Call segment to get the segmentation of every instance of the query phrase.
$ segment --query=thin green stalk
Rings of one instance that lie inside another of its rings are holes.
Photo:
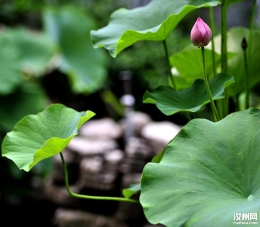
[[[223,117],[228,115],[229,113],[229,100],[230,102],[229,97],[229,93],[228,89],[229,88],[225,89],[225,96],[223,100],[222,98],[223,102],[222,100],[223,104]]]
[[[216,77],[217,73],[216,67],[215,52],[215,45],[214,38],[215,34],[214,27],[214,14],[213,7],[209,7],[210,25],[212,33],[211,43],[212,45],[212,49],[211,54],[212,52],[212,60],[213,76]],[[216,101],[217,109],[221,119],[223,118],[224,104],[224,100],[222,99]]]
[[[225,89],[225,97],[223,101],[224,107],[224,113],[225,115],[223,116],[227,116],[229,113],[229,89]]]
[[[164,47],[166,60],[168,73],[173,86],[176,91],[177,91],[177,87],[173,76],[171,70],[171,68],[169,58],[168,50],[166,42],[166,40],[163,40],[163,45]]]
[[[210,7],[209,10],[210,14],[209,12],[210,16],[210,23],[212,34],[211,42],[212,46],[212,52],[211,50],[212,55],[212,59],[213,73],[214,77],[216,77],[216,68],[215,53],[215,49],[214,34],[215,34],[214,29],[214,16],[213,7]]]
[[[249,97],[250,89],[249,82],[250,84],[249,77],[249,73],[248,69],[249,69],[248,65],[250,64],[251,59],[251,55],[253,35],[254,24],[257,2],[257,0],[254,0],[253,2],[252,11],[250,19],[249,32],[249,41],[247,50],[244,50],[244,61],[246,77],[246,109],[249,108]]]
[[[235,104],[235,110],[233,111],[240,111],[245,109],[243,105],[241,103],[240,105],[239,95],[240,94],[236,95],[233,99]]]
[[[190,121],[192,120],[191,116],[189,112],[185,111],[185,115],[189,122]]]
[[[249,92],[250,94],[249,85],[249,75],[248,68],[247,51],[247,42],[245,38],[243,38],[242,43],[242,47],[244,55],[244,65],[245,69],[246,83],[246,92],[245,107],[246,109],[249,108]]]
[[[203,71],[204,81],[207,92],[210,99],[212,109],[213,113],[214,119],[218,121],[220,120],[219,115],[217,110],[213,99],[212,96],[209,86],[208,80],[205,69],[205,60],[204,51],[204,47],[201,47],[202,55]]]
[[[221,5],[221,71],[222,73],[226,73],[227,71],[227,9],[228,9],[226,0],[222,0]],[[227,89],[226,88],[225,95],[225,99],[222,101],[223,105],[223,114],[225,117],[228,113],[229,99],[227,92]]]
[[[62,152],[60,152],[60,154],[64,171],[65,181],[65,183],[68,194],[74,197],[84,199],[100,200],[104,200],[115,201],[124,202],[139,203],[139,201],[131,199],[124,198],[118,197],[113,197],[99,196],[95,196],[85,195],[73,193],[70,189],[69,183],[68,180],[68,173],[64,158]]]
[[[216,100],[216,104],[220,119],[223,119],[224,117],[224,107],[225,103],[223,99],[219,99],[221,100]]]
[[[221,9],[221,68],[222,73],[226,73],[227,71],[227,5],[225,0],[222,0]]]

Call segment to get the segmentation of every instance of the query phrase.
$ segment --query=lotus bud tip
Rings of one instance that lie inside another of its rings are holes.
[[[190,38],[192,42],[195,46],[202,47],[207,46],[210,41],[212,36],[212,32],[209,26],[199,17],[198,17],[191,31]]]

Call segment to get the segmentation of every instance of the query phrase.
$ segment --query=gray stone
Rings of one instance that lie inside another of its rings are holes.
[[[80,200],[69,195],[65,186],[66,185],[62,185],[58,186],[54,184],[53,183],[51,180],[49,180],[45,182],[44,189],[44,194],[45,198],[57,205],[60,206],[78,207]],[[71,191],[75,193],[79,193],[80,189],[77,185],[71,185],[70,188]]]
[[[106,191],[115,189],[116,185],[115,183],[118,175],[117,168],[113,168],[117,171],[108,171],[105,167],[104,162],[105,164],[105,161],[103,157],[96,156],[94,157],[87,157],[83,159],[82,160],[80,164],[79,183],[83,188],[88,188],[100,190],[104,190]]]
[[[111,163],[116,164],[122,160],[123,156],[124,156],[122,151],[120,150],[115,150],[113,151],[112,151],[105,153],[105,157],[104,155],[105,160]]]
[[[131,159],[127,159],[126,161],[121,164],[120,168],[120,172],[124,173],[122,174],[134,173],[138,173],[142,172],[143,168],[148,161],[146,160]]]
[[[142,174],[140,173],[127,173],[129,174],[124,174],[121,185],[122,185],[122,189],[129,188],[132,184],[136,184],[141,182],[141,178]]]
[[[120,164],[121,164],[123,159],[124,159],[124,154],[122,150],[117,149],[117,150],[110,151],[105,153],[104,156],[104,167],[107,172],[118,172]]]
[[[131,122],[133,130],[134,130],[134,136],[140,136],[141,131],[144,126],[150,122],[151,122],[151,120],[150,116],[142,112],[140,112],[136,111],[135,113],[134,111],[130,113],[129,116],[130,119],[128,120]],[[123,132],[124,132],[126,128],[126,124],[125,119],[123,119],[120,121],[120,125],[121,127]]]
[[[104,174],[92,175],[93,176],[87,175],[85,176],[80,178],[78,184],[81,185],[82,188],[87,189],[92,189],[104,191],[111,191],[115,189],[116,187],[115,180],[116,182],[117,176],[116,174],[108,173],[102,173]]]
[[[67,168],[70,181],[78,177],[78,173],[74,172],[73,170],[73,166],[78,165],[78,161],[77,161],[79,157],[76,153],[71,151],[66,148],[62,152],[66,165]],[[59,154],[58,154],[54,156],[53,163],[53,169],[51,177],[52,177],[53,182],[60,184],[64,184],[64,170],[61,158]]]
[[[76,162],[76,161],[78,157],[78,155],[73,152],[72,153],[69,149],[65,148],[62,152],[62,154],[66,162],[66,164],[70,164]],[[61,158],[59,154],[55,155],[54,158],[55,164],[62,163]]]
[[[122,221],[126,221],[131,220],[131,221],[141,219],[143,216],[143,211],[142,206],[138,203],[119,203],[118,209],[114,216],[115,216],[115,218]]]
[[[84,174],[93,175],[91,174],[96,174],[100,173],[103,169],[103,158],[99,156],[95,156],[93,157],[83,158],[80,163],[80,171],[84,172],[82,173]]]
[[[158,224],[154,225],[150,224],[146,224],[142,227],[166,227],[164,225]]]
[[[145,165],[154,155],[153,151],[151,150],[150,146],[148,146],[145,140],[140,138],[134,137],[132,137],[127,144],[125,150],[125,157],[120,167],[120,171],[125,174],[129,173],[133,173],[142,172],[142,170]]]
[[[113,217],[108,217],[103,215],[99,215],[87,212],[74,210],[68,210],[59,208],[55,211],[54,218],[54,224],[55,224],[59,227],[128,227],[125,223],[112,218]]]
[[[120,126],[113,120],[109,118],[102,118],[104,119],[95,120],[91,120],[86,123],[81,127],[79,131],[79,135],[84,136],[88,138],[96,138],[101,139],[99,138],[113,139],[117,139],[122,135],[122,131]]]
[[[146,139],[153,149],[155,153],[156,154],[160,153],[166,146],[178,133],[181,130],[182,126],[180,126],[171,122],[165,121],[161,121],[163,122],[151,122],[144,126],[141,133],[142,137]]]
[[[118,145],[115,140],[108,139],[102,138],[104,139],[90,139],[78,136],[75,136],[70,142],[67,147],[71,150],[83,156],[99,155],[102,154],[107,153],[105,152],[113,150],[117,149]]]
[[[145,140],[137,137],[132,137],[126,145],[125,149],[126,155],[127,158],[131,157],[135,157],[139,159],[147,159],[153,156],[153,152],[151,150],[150,146],[148,146]]]

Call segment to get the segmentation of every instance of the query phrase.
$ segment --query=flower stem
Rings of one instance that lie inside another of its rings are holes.
[[[224,99],[219,99],[221,100],[216,100],[216,104],[220,119],[223,119],[224,118],[223,113],[224,115],[224,106],[225,104]]]
[[[171,68],[169,58],[168,50],[166,42],[166,40],[163,40],[163,44],[165,52],[165,56],[166,60],[168,73],[173,86],[176,91],[177,91],[177,89],[175,81],[171,71]]]
[[[212,60],[213,74],[215,78],[217,74],[216,66],[215,53],[215,45],[214,38],[215,34],[214,27],[214,14],[213,7],[210,7],[209,9],[210,23],[212,34],[211,42],[212,46],[212,52],[211,50],[212,56]],[[217,109],[221,119],[223,118],[224,104],[224,100],[222,99],[216,101]]]
[[[201,47],[202,55],[203,71],[204,81],[206,89],[207,92],[210,99],[212,109],[214,118],[216,118],[214,119],[218,121],[220,120],[219,115],[217,110],[213,99],[212,96],[209,86],[208,80],[205,70],[205,60],[204,51],[204,47]]]
[[[85,195],[73,193],[70,189],[68,179],[68,173],[64,158],[62,152],[60,152],[60,156],[61,158],[64,171],[65,181],[66,188],[69,195],[74,197],[84,199],[101,200],[106,200],[115,201],[124,202],[139,203],[139,201],[131,199],[124,198],[120,197],[113,197],[99,196],[95,196]]]
[[[227,71],[227,9],[228,9],[226,0],[222,0],[221,3],[221,71],[222,73],[226,73]],[[228,114],[229,98],[227,94],[227,91],[225,91],[225,99],[222,101],[223,105],[223,115],[225,116]]]
[[[245,107],[246,109],[249,108],[249,92],[250,94],[249,87],[249,80],[248,65],[247,54],[247,50],[246,50],[247,45],[246,43],[247,43],[245,38],[243,38],[242,43],[244,43],[245,43],[243,48],[243,44],[242,45],[242,47],[244,55],[244,65],[245,69],[246,83],[246,92]]]
[[[210,23],[212,34],[211,42],[212,44],[212,58],[213,72],[215,78],[216,76],[216,69],[215,54],[215,49],[214,34],[214,16],[213,7],[211,7],[209,8],[210,16]]]
[[[190,113],[187,111],[184,112],[186,117],[188,121],[191,121],[192,119]]]
[[[247,50],[244,50],[244,61],[246,77],[246,97],[245,104],[246,109],[249,108],[249,95],[250,91],[249,89],[250,87],[249,82],[250,84],[249,77],[248,64],[250,64],[251,58],[250,60],[252,45],[252,41],[254,25],[255,16],[256,10],[257,0],[254,0],[253,3],[252,9],[252,13],[250,19],[249,41]]]
[[[222,0],[221,7],[221,68],[222,73],[226,73],[227,71],[227,32],[226,34],[227,28],[227,5],[225,1],[226,0]]]

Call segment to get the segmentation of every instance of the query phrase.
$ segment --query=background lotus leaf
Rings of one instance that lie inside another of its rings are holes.
[[[156,104],[157,108],[166,115],[171,115],[181,111],[196,112],[204,105],[210,102],[207,92],[205,87],[204,80],[198,79],[194,83],[190,88],[182,90],[176,91],[172,88],[168,86],[160,86],[153,91],[152,92],[146,91],[143,97],[143,102],[146,103]],[[209,84],[212,96],[214,100],[217,100],[225,97],[224,92],[225,88],[234,83],[234,78],[226,74],[218,74],[217,77],[210,81]]]
[[[95,28],[94,21],[83,12],[83,11],[73,7],[62,7],[58,9],[46,9],[43,14],[44,27],[45,31],[58,47],[61,60],[59,67],[59,70],[69,77],[74,93],[93,93],[103,85],[107,75],[106,64],[106,57],[102,51],[103,50],[95,50],[92,45],[89,34],[91,29]]]
[[[165,40],[172,31],[184,17],[192,11],[199,8],[204,7],[214,6],[218,5],[220,1],[208,0],[174,0],[176,1],[168,0],[152,0],[148,5],[129,10],[121,8],[116,11],[112,14],[108,25],[96,31],[92,30],[91,33],[91,37],[95,48],[99,48],[103,47],[108,50],[111,56],[116,57],[121,51],[135,43],[142,40],[149,40],[156,41]]]

